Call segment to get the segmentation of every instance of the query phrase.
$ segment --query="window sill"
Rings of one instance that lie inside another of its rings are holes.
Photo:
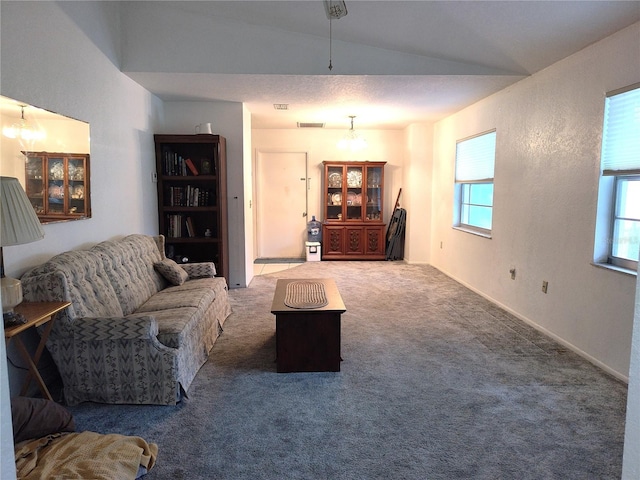
[[[592,262],[591,264],[596,267],[605,269],[610,270],[624,274],[637,277],[637,272],[633,270],[617,266],[611,264],[605,263]]]
[[[491,231],[476,229],[470,227],[460,226],[452,226],[453,229],[468,233],[479,236],[485,238],[491,239],[492,238],[491,233]]]

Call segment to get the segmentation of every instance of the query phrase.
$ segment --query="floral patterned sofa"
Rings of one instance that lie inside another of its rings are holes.
[[[188,389],[198,371],[206,361],[209,353],[231,311],[225,278],[216,276],[214,263],[178,264],[164,257],[164,238],[135,234],[116,240],[102,242],[89,249],[65,252],[26,272],[22,277],[24,299],[28,301],[69,301],[73,304],[56,317],[47,345],[63,381],[65,402],[70,406],[86,401],[128,404],[175,404]]]

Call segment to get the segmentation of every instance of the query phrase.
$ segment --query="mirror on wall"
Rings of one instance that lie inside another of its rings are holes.
[[[62,222],[91,218],[90,189],[90,127],[88,123],[61,115],[0,95],[0,175],[18,178],[26,192],[41,223]]]

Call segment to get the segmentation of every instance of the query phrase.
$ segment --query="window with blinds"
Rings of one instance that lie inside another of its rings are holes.
[[[640,252],[640,83],[608,94],[605,101],[601,162],[602,166],[601,194],[609,194],[608,208],[599,210],[598,216],[608,215],[609,219],[608,244],[608,254],[607,263],[630,270],[637,271]],[[613,194],[609,193],[606,188],[602,188],[603,182],[613,182]]]
[[[490,132],[459,141],[456,146],[455,186],[455,201],[454,226],[469,230],[473,233],[489,235],[492,227],[494,173],[496,142],[496,131]]]
[[[603,130],[602,153],[602,163],[603,175],[640,174],[640,83],[632,89],[621,93],[607,95],[606,99]]]

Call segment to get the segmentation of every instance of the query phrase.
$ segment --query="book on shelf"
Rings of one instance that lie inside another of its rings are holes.
[[[187,217],[186,221],[186,225],[188,237],[195,237],[195,230],[193,224],[193,222],[191,217]]]
[[[172,186],[168,188],[168,206],[173,207],[191,207],[208,206],[209,196],[209,190],[203,189],[188,184],[186,187],[180,186]]]
[[[191,159],[189,158],[185,159],[185,161],[188,168],[194,176],[200,175],[195,165]]]
[[[166,224],[167,236],[170,238],[179,238],[181,235],[181,215],[176,215],[172,214],[167,216],[167,226]]]

